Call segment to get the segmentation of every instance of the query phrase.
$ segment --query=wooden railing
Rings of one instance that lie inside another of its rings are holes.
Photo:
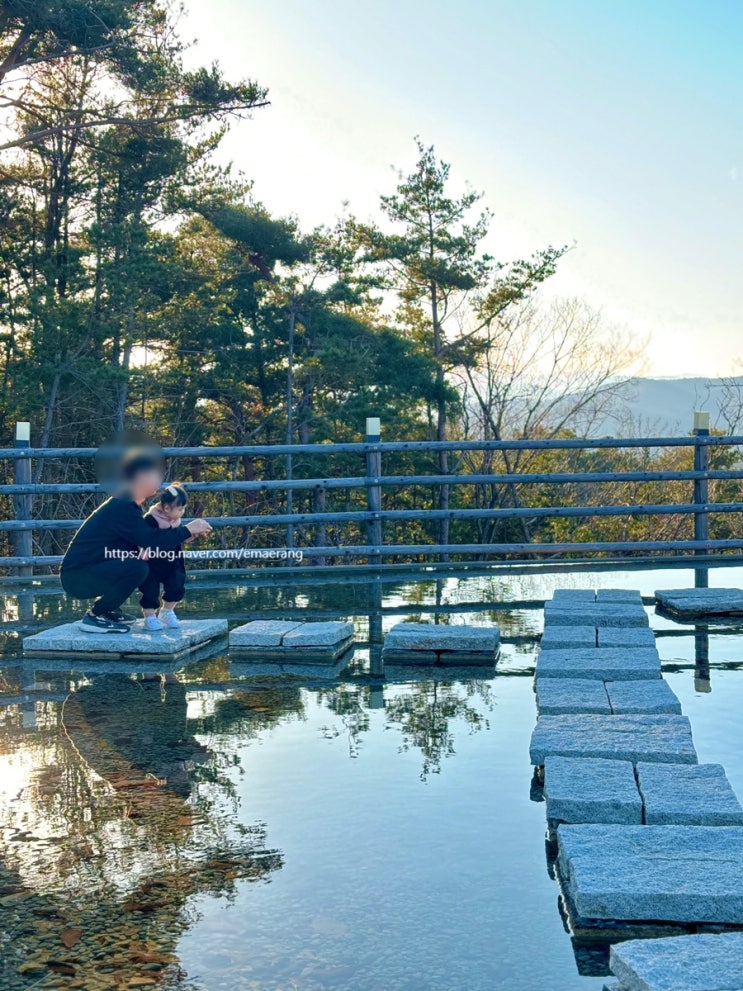
[[[532,563],[564,557],[579,562],[652,558],[659,566],[669,562],[696,568],[698,584],[705,584],[707,567],[743,561],[743,538],[710,535],[710,519],[743,511],[741,500],[709,503],[709,482],[715,480],[739,481],[743,476],[738,450],[743,437],[711,435],[702,415],[691,435],[683,437],[448,441],[380,441],[378,420],[369,420],[366,441],[357,443],[163,448],[165,459],[188,459],[189,464],[240,458],[278,459],[287,477],[256,480],[226,479],[188,482],[191,493],[262,493],[284,499],[281,511],[211,517],[209,521],[217,530],[250,531],[253,552],[263,527],[281,528],[288,537],[286,547],[309,561],[335,567],[351,563],[375,570],[402,562],[463,564],[503,561]],[[32,448],[27,424],[17,424],[16,447],[0,450],[0,460],[13,464],[13,482],[0,485],[0,496],[12,496],[14,518],[0,521],[0,530],[12,534],[13,553],[0,556],[0,566],[24,578],[60,562],[62,555],[34,553],[33,533],[77,529],[81,519],[43,518],[34,513],[39,497],[64,493],[105,494],[108,487],[96,482],[34,482],[34,468],[45,459],[68,462],[94,459],[99,452],[94,448]],[[441,521],[530,521],[565,518],[662,517],[670,515],[693,518],[693,539],[673,539],[544,541],[528,539],[450,543],[389,539],[389,525]],[[678,470],[580,471],[527,471],[438,474],[384,474],[385,463],[393,455],[435,455],[443,449],[457,453],[556,452],[693,448],[693,468]],[[435,508],[435,497],[426,508],[386,508],[385,493],[392,489],[408,491],[415,487],[485,487],[491,491],[517,487],[521,492],[546,486],[610,485],[629,482],[688,483],[688,501],[593,505],[581,504],[529,505],[516,496],[512,505]],[[321,494],[344,489],[352,509],[303,512],[285,511],[293,505],[287,494],[303,490]],[[327,475],[296,478],[291,459],[306,455],[327,465]],[[223,562],[230,553],[242,555],[242,566],[257,559],[246,555],[244,539],[231,548],[201,552],[201,560]],[[735,449],[732,468],[710,469],[710,450],[722,448]],[[358,457],[360,472],[335,477],[338,461]],[[337,542],[316,541],[332,523]],[[280,562],[282,568],[297,566],[291,555]],[[276,557],[265,566],[277,566]]]

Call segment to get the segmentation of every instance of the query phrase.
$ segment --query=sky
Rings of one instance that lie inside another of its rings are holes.
[[[452,181],[479,189],[494,216],[488,249],[501,261],[522,257],[548,245],[572,245],[547,293],[581,297],[603,310],[606,319],[647,342],[643,373],[656,376],[727,375],[743,371],[743,61],[743,4],[737,0],[458,0],[379,0],[364,3],[341,0],[280,0],[271,4],[244,0],[187,0],[181,35],[199,40],[187,57],[204,63],[217,59],[228,77],[249,77],[268,87],[271,106],[235,125],[218,153],[254,182],[254,197],[279,216],[296,215],[305,229],[332,221],[347,209],[363,219],[378,217],[379,196],[394,189],[397,169],[414,165],[416,134],[451,165]]]

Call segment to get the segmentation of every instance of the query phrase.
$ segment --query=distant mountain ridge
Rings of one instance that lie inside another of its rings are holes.
[[[645,434],[649,431],[655,434],[676,435],[689,433],[693,426],[693,417],[695,410],[703,410],[710,413],[712,427],[728,428],[722,413],[725,404],[730,405],[731,395],[739,394],[743,403],[743,376],[722,379],[703,377],[664,378],[638,377],[628,382],[625,392],[624,403],[618,403],[616,411],[594,427],[591,432],[594,436],[605,434],[620,436],[622,425],[630,421]],[[736,396],[731,405],[737,406]]]

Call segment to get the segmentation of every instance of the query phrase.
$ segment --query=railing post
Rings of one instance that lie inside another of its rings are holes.
[[[13,499],[14,507],[14,513],[16,521],[28,521],[32,520],[33,500],[32,494],[16,494]],[[16,556],[31,557],[33,553],[33,535],[31,530],[23,530],[15,532],[14,547]],[[30,457],[24,456],[15,459],[14,472],[14,481],[16,485],[29,485],[32,479]],[[17,448],[30,449],[30,422],[21,421],[16,423],[15,440],[14,446]],[[33,564],[19,566],[13,571],[18,577],[33,577]]]
[[[707,478],[696,478],[694,482],[694,503],[696,508],[694,518],[694,541],[707,541],[709,537],[709,517],[707,509],[709,498],[709,484]],[[695,441],[694,448],[694,471],[699,472],[707,472],[709,468],[709,446]],[[693,434],[695,438],[710,436],[710,416],[708,412],[696,411],[694,415]],[[695,568],[695,588],[708,588],[709,570],[707,566]],[[706,548],[697,548],[694,556],[701,556],[707,553]]]
[[[381,459],[381,451],[367,451],[366,462],[366,486],[367,508],[368,512],[377,516],[370,519],[367,528],[367,543],[369,547],[369,560],[379,560],[381,555],[382,535],[382,521],[378,514],[381,512],[382,505],[381,486],[378,481],[382,474]],[[366,444],[379,444],[381,439],[381,430],[380,419],[376,417],[368,417],[366,421]]]

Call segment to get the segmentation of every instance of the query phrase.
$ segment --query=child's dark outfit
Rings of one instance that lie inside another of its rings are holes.
[[[158,609],[161,604],[161,585],[164,602],[179,602],[184,598],[186,579],[185,563],[182,548],[182,542],[164,556],[149,556],[149,576],[139,587],[142,593],[140,604],[143,609]],[[180,522],[170,519],[155,505],[144,516],[145,523],[156,529],[181,528]]]

